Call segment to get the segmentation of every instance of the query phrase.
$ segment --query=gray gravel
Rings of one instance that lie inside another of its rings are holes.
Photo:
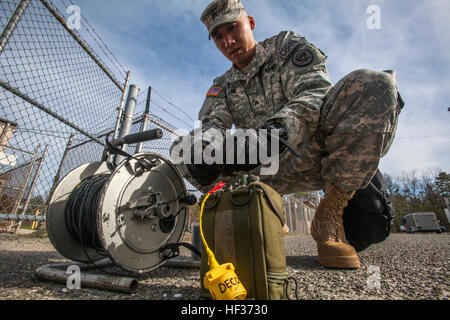
[[[450,236],[446,234],[392,234],[387,240],[380,244],[374,245],[359,254],[361,264],[361,268],[356,270],[335,270],[322,267],[317,263],[315,243],[311,236],[286,238],[287,258],[290,273],[297,279],[299,287],[299,294],[302,299],[349,300],[367,300],[404,300],[419,299],[434,300],[443,299],[448,300],[450,295],[449,252]],[[379,270],[379,288],[374,284],[377,275],[373,273],[374,268]]]
[[[285,237],[288,271],[297,281],[299,298],[311,300],[333,299],[346,300],[364,299],[395,300],[425,299],[430,300],[448,300],[450,295],[449,256],[449,246],[450,234],[394,234],[384,242],[371,247],[360,254],[361,268],[357,270],[336,270],[323,268],[317,262],[315,242],[311,237],[306,235]],[[34,273],[37,268],[46,264],[68,262],[65,258],[55,251],[46,236],[16,236],[0,232],[0,300],[31,299],[87,299],[91,300],[102,299],[140,300],[144,299],[155,300],[194,300],[199,299],[200,282],[198,269],[184,269],[163,267],[144,276],[138,276],[139,288],[135,294],[125,294],[92,289],[68,290],[65,285],[41,281],[35,278]],[[119,269],[113,267],[106,270],[111,273],[122,273]],[[182,255],[190,257],[190,252],[182,250]],[[379,270],[379,274],[374,274],[372,270]]]

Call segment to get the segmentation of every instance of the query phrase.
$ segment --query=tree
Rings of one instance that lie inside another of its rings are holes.
[[[445,198],[450,196],[450,174],[438,169],[427,169],[420,177],[415,170],[408,172],[404,172],[399,175],[393,176],[384,173],[387,192],[391,197],[396,214],[394,231],[399,231],[402,224],[402,217],[407,214],[414,212],[428,211],[436,213],[436,215],[441,224],[449,230],[450,225],[444,213],[444,204]]]

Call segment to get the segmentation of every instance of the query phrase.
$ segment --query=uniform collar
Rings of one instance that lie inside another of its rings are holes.
[[[263,46],[259,43],[256,43],[256,49],[255,56],[251,63],[250,62],[250,67],[247,73],[243,72],[233,65],[231,69],[227,73],[227,81],[232,82],[245,80],[246,84],[258,73],[260,69],[265,63],[270,55],[270,52]]]

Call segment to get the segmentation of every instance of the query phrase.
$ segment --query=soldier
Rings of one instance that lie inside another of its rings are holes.
[[[345,237],[342,216],[344,209],[356,190],[365,188],[375,174],[380,160],[390,148],[396,131],[397,119],[403,105],[397,90],[394,71],[355,70],[332,87],[325,64],[326,58],[325,54],[303,37],[291,31],[284,31],[262,42],[256,42],[253,35],[256,24],[255,19],[247,14],[240,0],[215,0],[204,11],[201,18],[216,46],[233,65],[227,72],[214,80],[199,114],[199,118],[204,128],[216,128],[223,131],[232,128],[262,128],[279,133],[297,152],[297,156],[281,145],[279,157],[280,168],[275,175],[261,176],[261,181],[268,184],[283,195],[301,191],[325,190],[325,195],[318,206],[310,232],[317,243],[319,264],[332,268],[360,268],[360,263],[356,252]],[[248,163],[236,166],[199,163],[183,166],[182,172],[191,183],[199,188],[211,185],[221,175],[235,171],[247,171],[258,176],[262,168]]]

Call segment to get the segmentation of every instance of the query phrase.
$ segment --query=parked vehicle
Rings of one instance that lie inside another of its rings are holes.
[[[435,213],[433,212],[416,212],[418,213],[413,213],[403,216],[403,223],[407,233],[423,232],[435,232],[439,233],[443,232],[443,227],[441,227]]]

